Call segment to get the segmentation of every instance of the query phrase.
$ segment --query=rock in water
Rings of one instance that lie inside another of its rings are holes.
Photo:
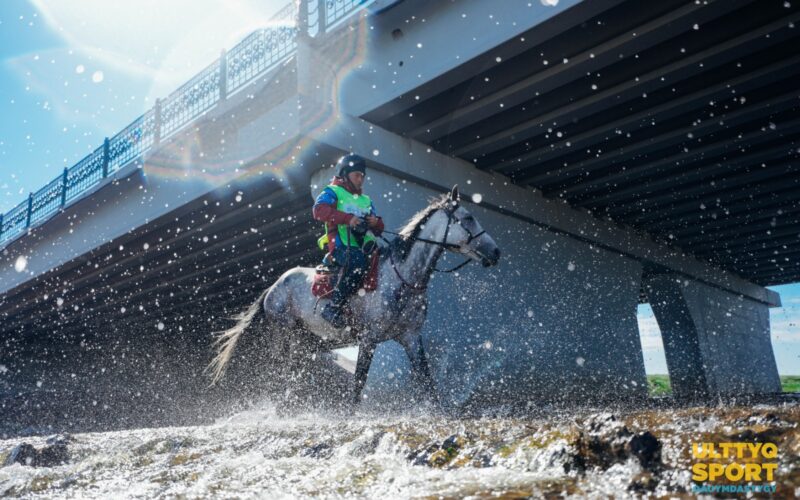
[[[10,453],[5,461],[4,466],[11,465],[17,463],[23,465],[37,467],[53,467],[68,462],[69,458],[69,454],[67,444],[68,438],[58,437],[48,439],[46,446],[40,449],[37,449],[29,443],[22,443],[16,446]]]
[[[27,443],[21,443],[12,449],[12,450],[4,462],[4,466],[11,465],[17,463],[24,465],[32,466],[35,465],[36,455],[36,449],[31,445]]]
[[[57,441],[37,451],[36,461],[35,466],[40,467],[51,467],[61,465],[69,461],[69,454],[66,441]]]
[[[585,423],[586,429],[581,430],[574,444],[576,451],[571,462],[566,465],[567,469],[574,469],[582,472],[591,467],[598,467],[604,470],[616,463],[621,463],[635,457],[643,468],[653,472],[661,467],[661,444],[655,436],[648,431],[634,434],[613,415],[600,415],[591,418]]]
[[[645,431],[631,437],[626,444],[626,450],[638,459],[643,468],[650,470],[657,468],[661,463],[661,444],[655,436],[650,431]]]

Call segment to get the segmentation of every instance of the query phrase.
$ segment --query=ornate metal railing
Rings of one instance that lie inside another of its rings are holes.
[[[105,139],[104,144],[58,177],[7,213],[0,215],[0,246],[24,233],[33,225],[42,222],[72,201],[80,197],[109,175],[139,158],[162,140],[174,134],[224,100],[276,66],[296,52],[299,26],[310,36],[315,37],[331,30],[375,0],[302,0],[289,3],[271,18],[268,27],[254,32],[190,80],[110,139]]]
[[[30,224],[34,224],[46,218],[50,215],[58,211],[61,206],[64,191],[63,180],[63,175],[52,181],[33,195],[31,205]]]
[[[297,10],[295,3],[291,3],[282,9],[270,19],[271,26],[254,32],[233,48],[226,55],[227,79],[227,92],[231,95],[262,74],[276,66],[280,62],[295,52],[297,45],[297,28],[296,24]]]
[[[70,202],[99,183],[104,178],[104,166],[107,166],[105,155],[107,148],[104,146],[97,149],[92,153],[67,170],[66,178],[64,199],[65,203]]]
[[[109,143],[108,160],[110,173],[118,170],[131,161],[139,157],[151,147],[155,141],[156,137],[156,114],[154,109],[151,109],[128,126],[122,131],[110,139]]]
[[[348,18],[356,12],[361,9],[372,3],[375,0],[322,0],[325,2],[321,4],[324,8],[325,32],[335,27],[342,21]]]
[[[12,238],[24,233],[29,226],[28,223],[29,208],[31,197],[18,205],[2,217],[2,223],[1,225],[3,238]]]
[[[211,109],[220,99],[220,60],[217,60],[181,87],[168,96],[164,101],[161,108],[161,137],[166,138],[199,116]]]

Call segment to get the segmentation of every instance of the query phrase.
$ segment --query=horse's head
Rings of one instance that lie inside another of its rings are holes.
[[[472,214],[460,204],[458,187],[454,185],[446,204],[446,211],[449,217],[446,241],[449,250],[463,255],[487,267],[498,264],[501,252],[494,240],[482,227]]]

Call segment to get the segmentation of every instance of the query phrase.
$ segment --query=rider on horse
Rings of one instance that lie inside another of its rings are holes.
[[[371,199],[362,193],[366,165],[365,158],[355,154],[349,154],[339,159],[337,165],[337,173],[330,184],[323,189],[316,199],[313,209],[313,218],[325,223],[325,234],[319,241],[320,247],[329,250],[322,262],[328,266],[334,265],[343,267],[343,273],[333,292],[331,302],[321,311],[321,316],[333,326],[339,328],[344,326],[342,307],[349,297],[358,289],[367,273],[369,265],[368,257],[376,247],[374,236],[367,233],[368,230],[378,236],[382,233],[384,226],[382,219],[376,215]]]

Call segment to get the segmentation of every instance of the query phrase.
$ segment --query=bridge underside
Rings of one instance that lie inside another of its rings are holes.
[[[316,263],[318,224],[310,220],[309,184],[325,182],[329,172],[318,171],[347,150],[370,157],[370,188],[389,227],[397,228],[432,196],[459,182],[467,193],[483,193],[483,203],[466,203],[502,247],[505,257],[491,275],[467,267],[456,281],[435,280],[424,338],[440,388],[450,401],[461,406],[540,400],[642,399],[646,385],[635,310],[641,299],[655,303],[676,395],[769,393],[780,389],[769,337],[768,307],[780,301],[759,286],[798,281],[800,191],[797,167],[798,110],[797,7],[763,2],[643,2],[611,0],[581,3],[419,85],[417,76],[390,75],[408,89],[350,117],[344,104],[327,129],[330,96],[373,83],[373,67],[387,67],[381,50],[354,66],[355,75],[339,88],[341,59],[349,34],[300,40],[297,58],[265,82],[203,116],[187,133],[144,160],[145,167],[162,167],[171,153],[189,173],[197,165],[245,163],[250,172],[269,173],[274,150],[291,151],[294,176],[279,181],[269,176],[234,180],[203,191],[136,173],[104,188],[5,249],[3,259],[12,263],[17,254],[42,257],[93,237],[87,226],[104,216],[117,233],[4,293],[0,302],[2,408],[31,408],[64,395],[85,394],[84,402],[113,406],[108,418],[126,416],[137,402],[166,416],[182,412],[190,422],[199,401],[236,393],[258,394],[252,379],[268,374],[257,356],[234,363],[232,378],[220,389],[208,392],[202,371],[212,355],[211,338],[288,267]],[[454,31],[450,8],[408,1],[359,22],[402,27],[412,35],[390,37],[388,44],[433,47],[430,54],[417,52],[416,63],[460,48],[436,46],[429,39]],[[402,350],[388,342],[377,351],[368,389],[374,401],[396,401],[409,372]],[[157,206],[171,204],[130,232],[114,215],[138,217],[143,205]],[[460,4],[475,19],[493,4],[480,0]],[[323,130],[302,124],[299,108],[327,126]],[[435,11],[408,24],[417,8]]]
[[[369,121],[474,164],[480,170],[504,174],[515,182],[608,219],[632,227],[757,284],[776,285],[800,280],[800,170],[797,160],[800,155],[800,54],[796,51],[800,41],[800,4],[756,1],[690,2],[675,0],[654,3],[630,1],[593,3],[607,8],[587,18],[578,15],[581,4],[363,115]]]
[[[35,279],[3,302],[2,341],[1,347],[4,376],[0,378],[0,403],[8,418],[0,434],[56,421],[76,429],[200,422],[212,417],[226,390],[207,390],[208,378],[203,371],[211,356],[212,333],[231,326],[233,317],[288,267],[312,263],[319,257],[315,244],[319,224],[311,224],[307,186],[298,193],[274,182],[243,190],[219,191],[184,206]],[[233,381],[246,376],[252,383],[238,385],[238,396],[265,384],[252,382],[266,375],[262,351],[249,368],[238,362],[233,368]],[[140,176],[134,176],[130,190],[147,183]],[[99,406],[85,410],[94,402]]]

